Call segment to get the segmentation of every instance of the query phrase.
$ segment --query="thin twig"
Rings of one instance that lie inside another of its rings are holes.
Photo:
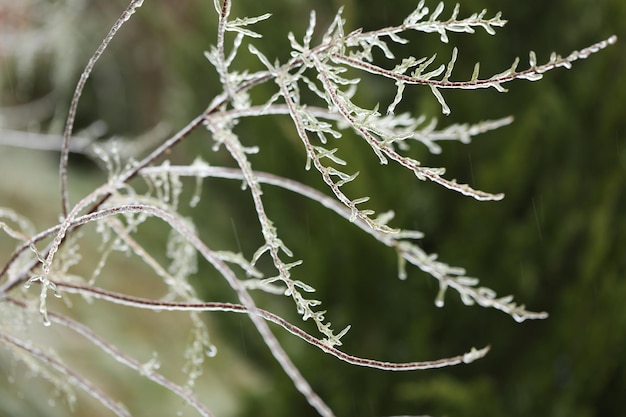
[[[334,348],[277,315],[266,310],[257,308],[255,314],[266,320],[276,324],[296,336],[325,352],[349,364],[389,371],[408,371],[421,370],[445,367],[465,363],[469,363],[486,355],[490,347],[478,350],[474,349],[467,353],[453,357],[429,361],[409,362],[394,362],[374,360],[351,355]],[[55,285],[66,292],[79,294],[89,297],[98,298],[117,304],[156,311],[190,311],[205,312],[214,311],[244,313],[250,313],[244,305],[221,302],[179,302],[147,299],[105,290],[101,288],[70,283],[55,281]]]
[[[64,217],[66,217],[70,209],[69,194],[67,187],[67,171],[70,148],[70,141],[75,120],[78,103],[87,80],[96,63],[107,47],[110,42],[121,27],[135,12],[142,4],[144,0],[132,0],[122,14],[113,25],[106,36],[88,62],[82,73],[72,98],[64,131],[59,170],[61,185],[62,211]]]
[[[510,300],[506,301],[507,297],[501,298],[489,298],[479,289],[464,282],[465,276],[452,276],[459,275],[460,268],[450,267],[433,259],[430,255],[422,251],[415,245],[405,240],[398,239],[395,234],[383,232],[370,227],[367,222],[358,217],[352,221],[358,227],[385,245],[393,249],[404,259],[424,272],[439,280],[440,284],[455,289],[462,297],[466,296],[475,301],[481,306],[494,308],[512,316],[517,320],[536,319],[544,319],[548,317],[547,312],[536,312],[526,311],[524,306],[519,306]],[[314,201],[333,211],[345,219],[350,220],[352,216],[350,209],[336,199],[331,197],[316,189],[300,182],[262,171],[254,171],[254,175],[258,182],[273,185],[297,193]],[[241,170],[233,168],[210,166],[167,166],[167,171],[176,175],[208,177],[244,180]],[[165,168],[159,167],[152,167],[142,170],[142,174],[148,174],[158,172]],[[475,283],[479,280],[469,279]]]
[[[81,335],[117,361],[151,380],[177,395],[186,402],[191,405],[203,416],[208,417],[214,416],[199,399],[191,392],[179,385],[171,381],[153,369],[148,369],[146,365],[129,356],[121,351],[114,345],[105,340],[88,327],[83,324],[63,315],[49,311],[49,317],[51,321],[66,327]],[[5,300],[21,308],[27,308],[26,304],[18,300],[11,298]]]
[[[27,342],[13,336],[0,332],[0,341],[26,351],[31,355],[67,377],[67,381],[85,392],[98,401],[117,415],[121,417],[131,417],[131,414],[122,406],[105,394],[85,378],[74,371],[61,361],[51,356],[42,350],[34,346]]]
[[[172,229],[177,230],[226,280],[231,287],[237,294],[240,301],[246,308],[250,318],[273,355],[285,372],[292,380],[297,389],[303,394],[311,406],[323,416],[331,417],[335,414],[314,391],[284,350],[263,319],[256,313],[257,309],[255,302],[229,266],[214,252],[205,245],[195,233],[190,230],[181,220],[171,213],[157,207],[138,204],[130,204],[105,209],[76,218],[70,223],[81,224],[111,216],[127,213],[142,213],[157,217],[169,224]],[[59,230],[66,229],[65,225],[60,225]],[[57,232],[57,236],[62,233]]]

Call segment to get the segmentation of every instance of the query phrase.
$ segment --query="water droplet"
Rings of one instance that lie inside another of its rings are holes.
[[[215,345],[211,344],[205,351],[205,354],[209,357],[211,358],[216,356],[218,351],[217,347]]]

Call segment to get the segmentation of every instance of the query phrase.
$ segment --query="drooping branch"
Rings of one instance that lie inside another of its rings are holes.
[[[248,315],[270,351],[285,372],[292,380],[295,386],[302,394],[313,408],[317,410],[321,416],[335,416],[332,411],[314,391],[284,350],[261,316],[257,314],[257,308],[255,302],[229,266],[215,252],[208,248],[196,234],[189,229],[185,223],[175,215],[159,207],[136,204],[117,206],[105,209],[79,217],[73,218],[68,227],[81,224],[115,215],[130,213],[141,213],[159,218],[164,221],[173,229],[182,235],[225,279],[237,295],[240,301],[246,308]],[[60,231],[65,228],[59,226]],[[43,312],[47,315],[47,309]]]
[[[195,395],[184,388],[168,379],[154,369],[149,367],[124,353],[115,346],[104,339],[87,326],[61,314],[49,312],[49,317],[52,322],[62,325],[81,335],[114,359],[118,362],[144,376],[167,389],[177,395],[197,410],[203,417],[211,417],[214,415],[210,411]],[[26,304],[18,300],[9,297],[5,301],[22,308],[27,308]],[[61,284],[64,288],[68,288],[68,284]]]
[[[266,310],[257,308],[255,314],[279,326],[294,335],[325,352],[347,363],[359,366],[391,371],[409,371],[430,369],[456,365],[462,363],[469,363],[486,355],[489,350],[489,346],[478,350],[474,349],[464,354],[453,357],[429,361],[411,362],[392,362],[369,359],[350,355],[309,334],[277,315]],[[179,302],[148,299],[114,292],[91,286],[55,281],[55,285],[63,292],[80,294],[87,297],[102,299],[113,303],[136,308],[158,311],[232,312],[237,313],[250,313],[244,305],[221,302]]]
[[[131,414],[122,406],[113,400],[90,382],[89,380],[73,370],[61,361],[28,342],[11,335],[0,332],[0,341],[12,347],[20,349],[27,352],[31,355],[66,377],[69,383],[79,388],[98,401],[104,406],[109,409],[116,415],[120,417],[131,417]]]
[[[452,288],[457,291],[466,305],[474,302],[484,307],[497,309],[511,316],[517,321],[548,318],[548,313],[527,311],[523,305],[519,305],[514,302],[511,296],[500,297],[483,287],[476,287],[479,281],[475,278],[467,277],[463,268],[450,266],[436,259],[435,255],[426,253],[408,239],[415,236],[415,232],[400,230],[396,233],[389,233],[372,228],[367,222],[359,218],[353,219],[351,210],[339,201],[316,189],[297,181],[261,171],[254,171],[254,177],[260,182],[276,186],[293,192],[308,198],[326,207],[347,220],[351,220],[359,228],[373,237],[386,246],[394,249],[401,260],[400,265],[399,275],[403,280],[407,274],[403,270],[402,264],[406,262],[415,266],[438,280],[443,290],[435,303],[441,307],[446,288]],[[152,167],[142,170],[142,174],[148,174],[164,170],[177,175],[195,177],[208,177],[243,180],[243,175],[239,169],[232,168],[211,166],[204,164],[197,163],[192,166],[182,166]]]

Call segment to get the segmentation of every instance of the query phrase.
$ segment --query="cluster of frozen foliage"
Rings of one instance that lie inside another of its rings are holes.
[[[328,27],[319,27],[313,11],[302,39],[289,32],[290,58],[283,63],[264,53],[262,34],[255,31],[255,23],[271,18],[270,14],[244,18],[231,16],[231,0],[214,0],[218,20],[215,44],[204,54],[218,74],[223,89],[195,119],[153,148],[143,159],[127,158],[117,145],[94,146],[90,152],[108,167],[108,181],[71,205],[67,184],[74,122],[82,91],[97,61],[118,32],[144,1],[133,0],[108,32],[83,71],[72,99],[61,146],[60,175],[62,204],[60,222],[42,231],[35,230],[30,221],[8,207],[0,209],[0,229],[18,244],[0,270],[0,342],[14,357],[73,397],[73,388],[84,390],[117,415],[128,416],[129,411],[49,349],[24,338],[17,323],[33,312],[47,325],[67,327],[142,376],[171,390],[204,416],[211,416],[210,406],[193,393],[194,383],[201,373],[204,359],[217,353],[200,314],[211,310],[247,314],[269,350],[307,402],[322,416],[333,416],[333,411],[312,388],[272,332],[270,321],[324,352],[350,364],[392,371],[409,371],[469,363],[486,355],[489,347],[474,349],[454,357],[421,362],[395,363],[352,356],[338,349],[350,326],[337,330],[328,320],[311,284],[298,279],[299,254],[294,254],[273,223],[263,195],[264,187],[280,187],[318,202],[397,253],[399,279],[407,278],[407,267],[416,267],[439,282],[436,306],[443,306],[447,290],[457,292],[464,304],[496,308],[518,321],[547,318],[547,313],[528,311],[525,306],[482,286],[462,268],[445,264],[419,247],[421,233],[393,224],[394,211],[376,213],[368,207],[369,196],[351,194],[344,185],[357,180],[359,172],[352,171],[341,155],[341,136],[350,130],[370,147],[380,164],[398,164],[416,177],[477,200],[500,200],[504,196],[482,191],[446,178],[444,168],[424,166],[407,155],[410,147],[425,146],[430,152],[440,153],[439,141],[469,142],[474,136],[511,123],[512,117],[469,124],[456,124],[441,128],[421,117],[395,112],[406,88],[428,88],[446,116],[452,111],[445,101],[445,90],[493,88],[503,93],[506,83],[516,80],[538,81],[547,70],[566,67],[616,42],[615,36],[564,56],[554,53],[542,64],[531,51],[526,65],[518,60],[497,74],[483,74],[477,62],[470,79],[460,80],[454,74],[457,48],[443,64],[437,55],[397,57],[394,53],[407,43],[407,32],[435,33],[446,44],[450,32],[493,34],[507,22],[497,13],[463,14],[458,4],[450,11],[441,3],[431,9],[422,2],[399,24],[372,31],[356,30],[348,32],[340,9]],[[160,373],[156,359],[147,363],[137,361],[83,323],[56,311],[49,296],[67,299],[82,297],[144,309],[188,312],[193,328],[187,352],[186,381],[179,383]],[[251,197],[263,242],[255,253],[238,253],[209,247],[197,234],[192,220],[179,214],[185,176],[197,187],[189,204],[194,207],[201,198],[203,177],[237,179]],[[320,190],[288,178],[256,170],[248,157],[263,150],[243,145],[236,128],[249,118],[263,115],[289,117],[307,160],[303,169],[317,171],[327,188]],[[112,251],[123,251],[149,266],[168,289],[161,299],[149,299],[107,290],[107,258]],[[227,151],[237,168],[215,166],[197,158],[186,165],[174,165],[165,158],[193,131],[205,129],[215,150]],[[239,304],[200,300],[187,278],[197,272],[198,258],[214,267],[236,294]],[[139,225],[149,218],[158,218],[172,229],[166,251],[172,262],[166,267],[135,240]],[[88,223],[95,223],[105,248],[90,277],[78,277],[71,270],[80,258],[80,229]],[[311,334],[272,312],[256,307],[254,296],[255,291],[290,298],[301,319],[314,321],[319,334]],[[397,90],[392,102],[363,109],[357,101],[360,79],[355,77],[364,72],[386,79]],[[264,69],[254,72],[234,66],[238,55],[250,53],[257,57]],[[266,102],[253,102],[251,92],[257,85],[270,83],[276,91]]]

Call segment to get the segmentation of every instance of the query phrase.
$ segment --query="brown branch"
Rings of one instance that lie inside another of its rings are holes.
[[[445,367],[465,363],[469,363],[486,355],[489,350],[489,346],[479,350],[473,349],[467,353],[453,357],[430,361],[408,362],[401,363],[375,360],[354,356],[341,351],[327,344],[277,315],[266,310],[258,308],[252,313],[256,315],[279,326],[310,344],[331,355],[349,364],[389,371],[408,371],[421,370]],[[220,302],[199,302],[195,303],[154,300],[118,293],[91,286],[87,286],[65,282],[55,281],[57,288],[66,292],[79,294],[101,299],[122,305],[156,311],[196,311],[200,312],[213,311],[244,313],[251,313],[249,309],[240,304]]]

